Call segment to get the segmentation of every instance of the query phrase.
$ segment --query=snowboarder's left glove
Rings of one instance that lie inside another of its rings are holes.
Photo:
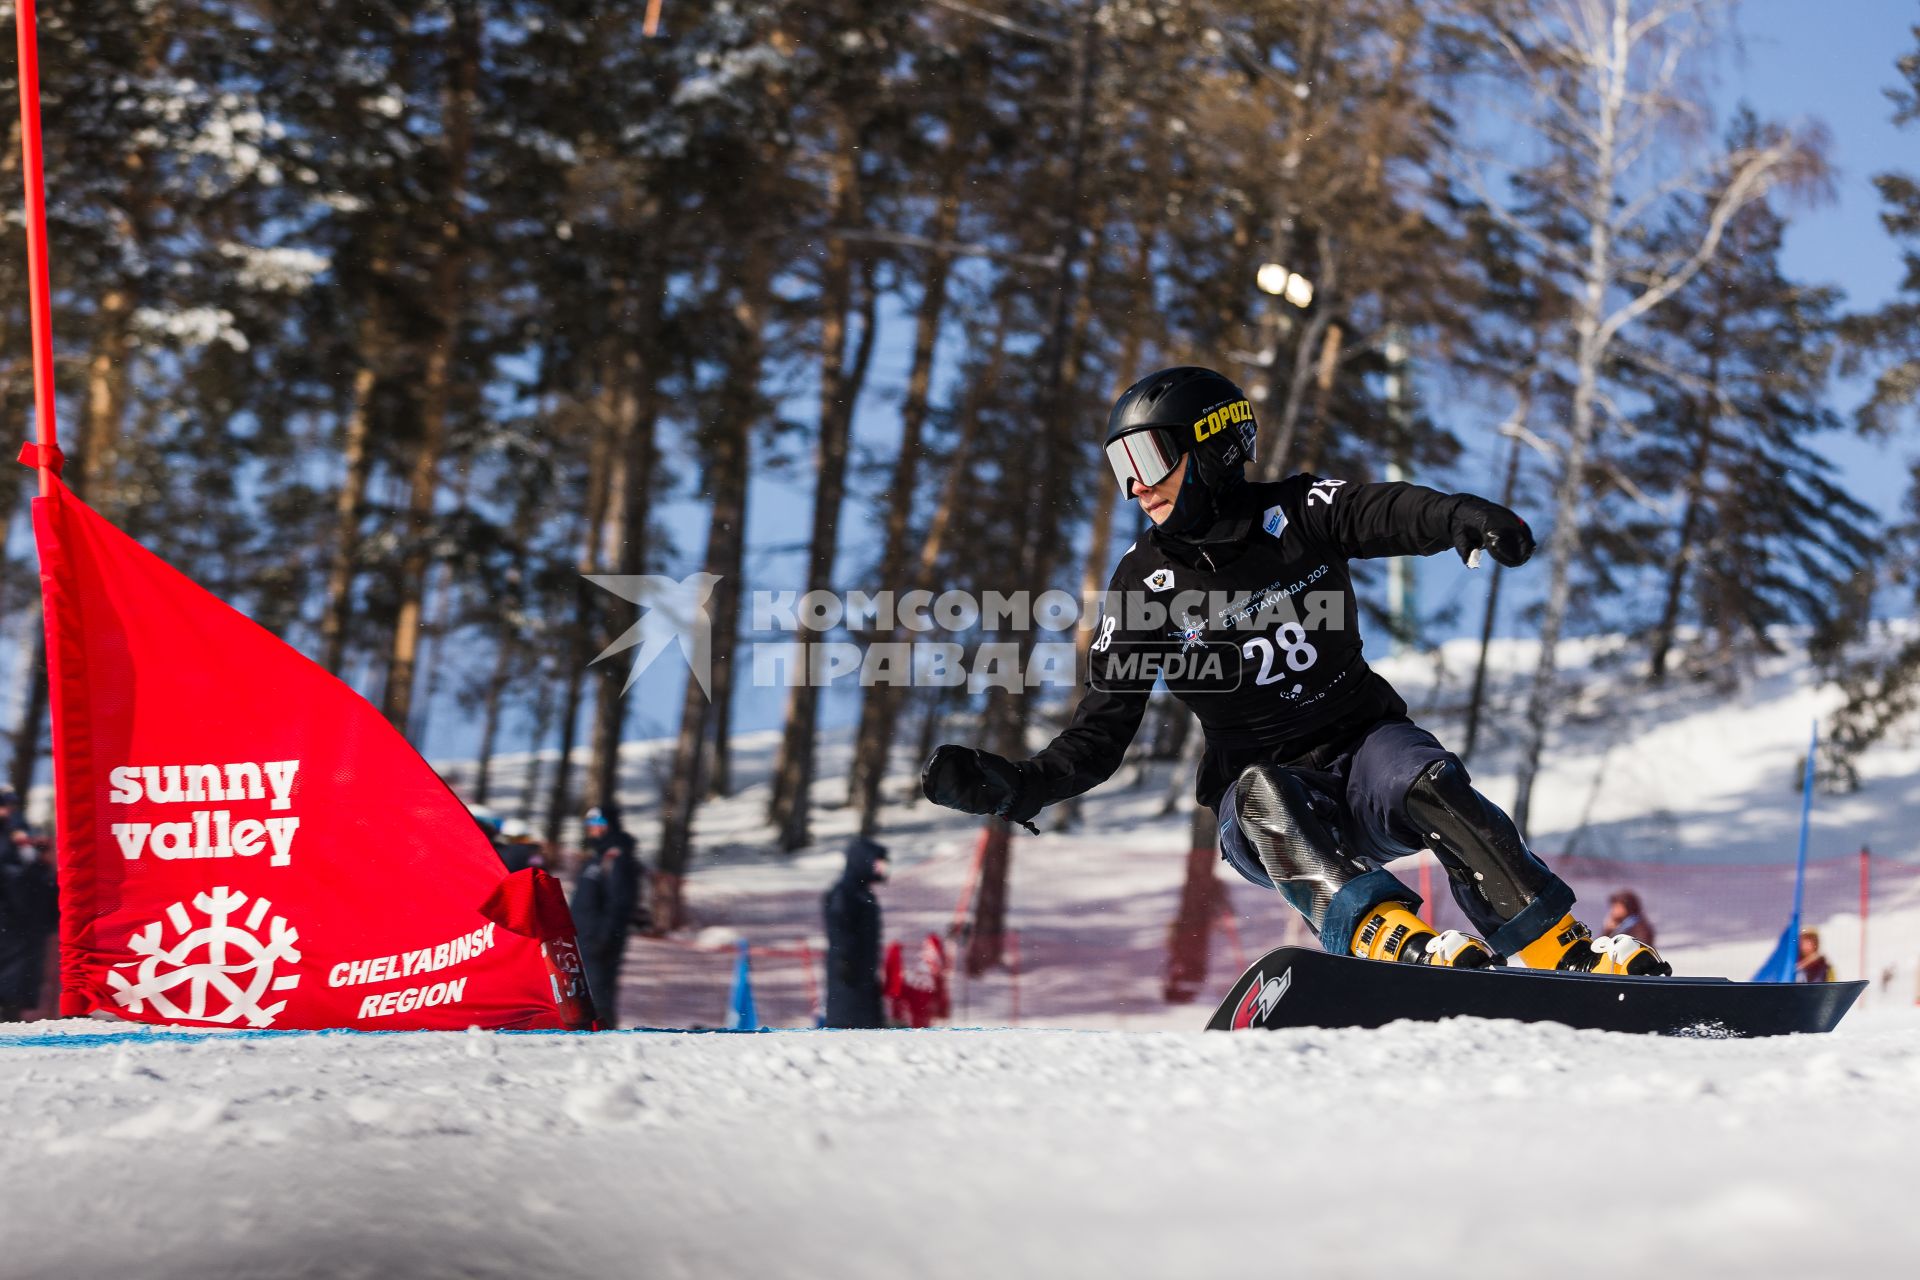
[[[1474,551],[1485,549],[1501,564],[1511,567],[1525,563],[1535,551],[1535,539],[1525,521],[1514,512],[1500,505],[1472,495],[1459,495],[1451,519],[1451,531],[1453,543],[1463,562],[1470,562]]]
[[[948,744],[937,747],[922,771],[922,788],[928,799],[938,805],[973,814],[998,817],[1027,826],[1044,805],[1034,795],[1021,766],[998,755],[975,748]]]

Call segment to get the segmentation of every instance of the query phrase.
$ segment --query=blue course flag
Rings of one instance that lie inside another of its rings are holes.
[[[744,938],[737,943],[738,956],[734,979],[730,993],[725,1025],[730,1030],[760,1030],[751,981],[749,944]]]
[[[1805,876],[1809,845],[1811,807],[1814,789],[1818,728],[1817,719],[1813,725],[1806,758],[1794,894],[1790,918],[1773,951],[1754,976],[1754,981],[1793,982],[1797,975],[1798,947],[1801,928]]]

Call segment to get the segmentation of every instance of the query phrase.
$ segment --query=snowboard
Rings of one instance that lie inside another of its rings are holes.
[[[1433,1021],[1458,1016],[1558,1023],[1575,1028],[1677,1036],[1748,1037],[1832,1031],[1865,988],[1865,981],[1807,984],[1740,982],[1723,978],[1598,976],[1516,968],[1457,970],[1345,957],[1299,947],[1280,947],[1265,954],[1243,973],[1207,1025],[1209,1030],[1300,1028],[1375,1028],[1398,1020]]]

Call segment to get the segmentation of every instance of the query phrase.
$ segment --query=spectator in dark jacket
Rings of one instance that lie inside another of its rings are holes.
[[[545,852],[541,844],[536,840],[530,827],[524,820],[514,818],[503,821],[498,852],[509,874],[532,867],[544,868],[546,864]]]
[[[842,1028],[876,1028],[884,1026],[880,972],[882,927],[881,911],[872,886],[887,879],[888,853],[884,846],[864,837],[855,837],[847,847],[842,877],[824,894],[823,910],[827,944],[827,978],[824,1026]]]
[[[617,814],[596,808],[588,811],[584,824],[587,858],[576,881],[571,907],[588,984],[602,1028],[617,1027],[618,980],[629,930],[638,903],[641,871],[635,838],[621,827]]]
[[[0,832],[0,1021],[13,1021],[39,1004],[48,940],[57,925],[58,903],[54,874],[48,854],[18,815],[18,805],[13,805]]]

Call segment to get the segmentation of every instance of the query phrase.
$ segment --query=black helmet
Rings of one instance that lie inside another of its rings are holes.
[[[1162,370],[1141,379],[1120,396],[1111,410],[1105,444],[1108,460],[1124,492],[1130,494],[1133,480],[1149,486],[1167,477],[1184,456],[1192,459],[1169,531],[1194,527],[1213,511],[1212,495],[1241,481],[1245,465],[1254,459],[1257,428],[1249,397],[1222,374],[1204,368],[1185,366]]]

